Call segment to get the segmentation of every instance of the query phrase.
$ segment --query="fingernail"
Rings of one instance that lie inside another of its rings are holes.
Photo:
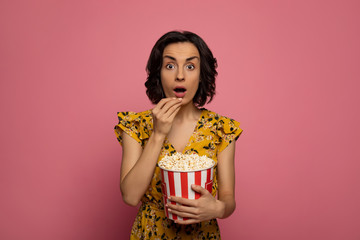
[[[182,98],[178,98],[179,101],[182,101]]]
[[[171,197],[169,195],[168,199],[171,200]]]

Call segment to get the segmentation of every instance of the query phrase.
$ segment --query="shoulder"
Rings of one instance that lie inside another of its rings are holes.
[[[119,121],[140,121],[144,122],[152,119],[152,111],[150,110],[145,110],[147,111],[137,112],[129,111],[117,112],[117,114]]]
[[[115,133],[118,137],[118,141],[122,144],[122,139],[121,135],[122,131],[126,132],[143,146],[144,146],[144,141],[149,138],[150,133],[152,130],[152,110],[145,110],[147,111],[138,112],[126,111],[117,113],[118,119],[119,121],[117,125],[115,125]]]
[[[220,137],[223,137],[227,135],[233,135],[236,140],[243,130],[240,127],[240,123],[232,118],[230,117],[221,115],[210,110],[205,109],[206,113],[207,114],[204,114],[207,121],[212,123],[214,127],[213,126],[214,129]]]
[[[220,152],[224,150],[231,142],[235,140],[235,142],[243,131],[240,127],[240,123],[232,118],[230,117],[221,115],[210,110],[206,110],[206,115],[205,119],[207,119],[207,122],[211,122],[212,127],[212,132],[217,135],[217,140],[214,141],[218,144],[219,144],[218,148],[218,152]]]
[[[119,122],[115,127],[115,128],[120,127],[132,128],[136,131],[145,132],[151,131],[152,129],[152,122],[153,124],[152,117],[152,110],[145,110],[147,111],[138,112],[126,111],[122,112],[118,112],[117,114]]]
[[[240,125],[240,123],[232,118],[230,117],[224,116],[210,110],[204,108],[205,114],[204,113],[205,117],[206,118],[210,121],[214,122],[214,123],[222,125],[223,124],[231,124]]]

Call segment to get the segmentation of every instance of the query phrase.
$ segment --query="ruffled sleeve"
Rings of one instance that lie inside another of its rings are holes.
[[[218,153],[219,153],[225,149],[231,142],[235,140],[236,141],[242,132],[243,130],[239,127],[240,123],[232,119],[227,117],[221,116],[218,121],[217,126],[217,134],[219,137],[218,143],[219,143],[218,149]]]
[[[114,128],[117,139],[122,146],[122,136],[121,136],[123,131],[133,138],[134,139],[143,146],[144,146],[144,140],[148,138],[149,138],[149,130],[147,127],[146,120],[142,115],[141,113],[129,112],[118,112],[117,114],[119,122]]]

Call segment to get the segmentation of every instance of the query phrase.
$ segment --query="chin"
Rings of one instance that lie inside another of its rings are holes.
[[[184,102],[184,98],[181,104],[182,106],[190,104],[193,104],[192,98],[191,100],[187,100],[187,98]]]

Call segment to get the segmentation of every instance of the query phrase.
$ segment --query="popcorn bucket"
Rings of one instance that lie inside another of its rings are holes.
[[[189,199],[196,199],[200,198],[200,194],[192,190],[191,184],[200,185],[211,193],[212,192],[213,178],[213,172],[214,164],[212,167],[204,169],[192,171],[181,171],[164,169],[160,165],[162,181],[162,186],[161,184],[163,195],[164,205],[168,204],[166,203],[176,204],[175,202],[169,201],[168,196],[174,196],[181,197]],[[169,212],[165,206],[164,207],[166,216],[172,220],[186,220],[189,218],[183,218]]]

